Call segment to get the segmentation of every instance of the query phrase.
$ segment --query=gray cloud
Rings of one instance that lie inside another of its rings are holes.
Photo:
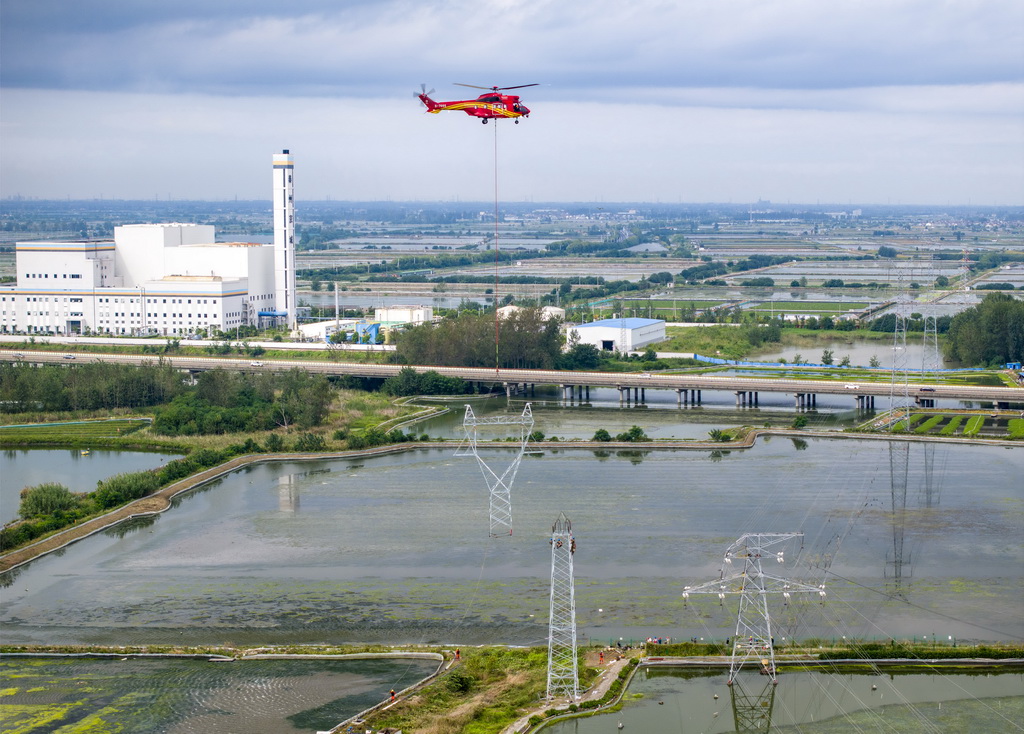
[[[7,87],[226,94],[391,96],[398,86],[426,80],[436,87],[456,80],[483,84],[545,82],[570,95],[615,87],[622,93],[672,87],[762,87],[780,89],[840,89],[872,86],[993,83],[1024,80],[1024,3],[1014,0],[935,2],[931,0],[756,0],[727,0],[678,2],[593,0],[585,5],[545,0],[484,0],[345,2],[202,2],[146,3],[118,0],[70,3],[47,0],[5,0],[2,6],[2,84]]]

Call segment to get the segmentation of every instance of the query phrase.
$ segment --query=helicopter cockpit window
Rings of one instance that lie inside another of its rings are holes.
[[[501,99],[499,95],[488,95],[480,98],[480,102],[481,101],[488,103],[500,103]]]

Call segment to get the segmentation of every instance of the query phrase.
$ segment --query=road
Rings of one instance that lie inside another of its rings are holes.
[[[413,366],[416,371],[433,370],[442,375],[476,382],[504,384],[543,384],[641,389],[684,390],[705,390],[754,393],[765,392],[793,394],[847,394],[851,396],[889,396],[890,382],[861,382],[854,379],[779,379],[732,376],[643,373],[627,373],[451,367]],[[260,360],[234,358],[75,353],[73,360],[61,353],[20,350],[0,350],[0,361],[21,361],[44,364],[48,363],[73,364],[96,362],[137,365],[154,364],[161,360],[181,370],[200,371],[219,368],[243,371],[285,371],[295,368],[330,376],[350,375],[364,377],[386,378],[395,375],[402,369],[401,365],[320,361]],[[992,402],[997,403],[1024,402],[1024,387],[986,387],[933,384],[915,382],[907,385],[911,396],[925,398]]]

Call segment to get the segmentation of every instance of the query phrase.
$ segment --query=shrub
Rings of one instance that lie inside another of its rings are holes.
[[[625,432],[619,434],[615,437],[616,441],[629,442],[645,442],[650,440],[649,438],[640,427],[634,425]]]
[[[121,474],[100,482],[98,488],[92,496],[101,509],[116,507],[147,495],[157,490],[161,484],[157,474],[148,471]]]
[[[266,452],[276,453],[284,450],[285,443],[283,438],[278,434],[270,434],[265,441]]]
[[[313,452],[324,451],[326,448],[326,442],[324,438],[321,434],[309,433],[303,433],[298,436],[295,445],[295,450],[301,452]]]
[[[463,694],[467,693],[471,690],[476,682],[476,678],[472,675],[463,670],[455,669],[450,672],[445,681],[445,685],[450,692]]]
[[[611,436],[607,430],[602,428],[597,430],[594,435],[592,440],[600,442],[607,442],[611,441]]]
[[[227,449],[228,453],[232,455],[241,455],[257,453],[261,453],[263,449],[254,439],[250,437],[243,443],[230,445]]]
[[[66,486],[56,483],[45,483],[36,486],[26,488],[21,491],[21,501],[18,514],[24,519],[66,512],[74,508],[79,504],[79,500]]]

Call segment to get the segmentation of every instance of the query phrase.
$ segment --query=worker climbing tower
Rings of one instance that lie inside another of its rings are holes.
[[[795,538],[803,538],[803,533],[750,533],[742,536],[727,548],[724,556],[719,579],[693,587],[686,586],[682,595],[685,601],[691,594],[716,594],[721,602],[730,594],[739,595],[739,606],[730,662],[728,685],[732,685],[737,673],[749,659],[760,661],[761,672],[777,682],[772,628],[767,597],[768,593],[780,593],[787,605],[792,594],[816,592],[823,600],[825,596],[824,585],[813,586],[797,582],[766,572],[762,567],[762,561],[774,560],[779,564],[785,563],[784,550],[772,550]],[[738,561],[739,568],[734,567],[734,561]]]
[[[455,452],[455,456],[472,456],[476,458],[489,490],[490,500],[490,508],[489,533],[491,537],[507,536],[512,534],[511,488],[523,456],[527,451],[527,446],[534,423],[531,406],[528,402],[520,416],[510,416],[502,415],[485,418],[477,418],[470,405],[466,405],[463,425],[465,432],[465,437]],[[484,428],[506,427],[507,426],[519,426],[518,449],[515,457],[500,476],[483,460],[479,453],[479,429]]]
[[[551,577],[549,618],[547,695],[548,699],[565,698],[576,700],[579,695],[573,561],[576,545],[569,519],[561,512],[553,526],[549,541],[551,548]]]

